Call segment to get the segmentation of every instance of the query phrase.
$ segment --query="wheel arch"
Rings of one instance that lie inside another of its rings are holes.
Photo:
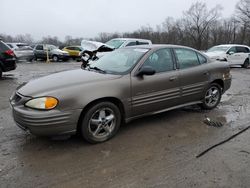
[[[88,109],[94,105],[100,102],[110,102],[114,104],[119,108],[121,115],[122,122],[124,122],[126,116],[125,115],[125,111],[124,106],[120,99],[119,99],[115,97],[105,97],[97,99],[96,99],[87,104],[84,108],[83,108],[78,120],[77,127],[77,131],[79,134],[80,129],[84,114],[88,111]]]
[[[219,87],[220,85],[223,93],[224,90],[224,81],[221,79],[217,79],[213,81],[212,80],[211,84],[215,83],[219,85]]]

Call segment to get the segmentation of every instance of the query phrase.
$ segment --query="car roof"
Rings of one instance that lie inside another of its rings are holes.
[[[199,51],[195,49],[187,46],[178,45],[168,44],[151,44],[149,45],[138,45],[126,47],[124,48],[142,48],[151,49],[170,48],[182,48],[191,49],[197,51]]]
[[[220,44],[222,45],[218,45],[216,46],[228,47],[237,46],[246,47],[250,48],[246,45],[236,44]]]

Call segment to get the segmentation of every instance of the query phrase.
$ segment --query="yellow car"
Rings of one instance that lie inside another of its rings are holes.
[[[76,58],[80,58],[79,53],[83,50],[81,46],[67,46],[65,47],[61,50],[68,52],[70,57],[74,59]]]

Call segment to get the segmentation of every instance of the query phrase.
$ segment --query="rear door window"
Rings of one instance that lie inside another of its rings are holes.
[[[182,69],[188,68],[192,67],[197,66],[200,64],[199,61],[198,57],[196,52],[189,49],[179,48],[175,49],[174,50],[178,64],[179,64],[179,68]]]
[[[237,53],[249,53],[249,49],[245,47],[238,46],[236,47]]]

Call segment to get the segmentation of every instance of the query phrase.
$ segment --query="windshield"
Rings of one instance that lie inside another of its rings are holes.
[[[225,52],[230,48],[227,46],[215,46],[207,50],[207,52]]]
[[[105,43],[110,46],[115,48],[116,49],[120,47],[124,42],[124,40],[111,40]]]
[[[91,68],[97,68],[107,73],[114,74],[123,74],[130,70],[140,59],[145,53],[149,51],[149,49],[137,48],[133,48],[131,49],[120,49],[112,52],[103,56],[103,57],[96,61],[91,63],[89,66]]]

